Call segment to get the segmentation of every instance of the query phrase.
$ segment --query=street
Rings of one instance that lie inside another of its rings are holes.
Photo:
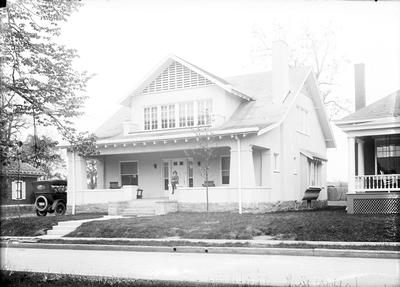
[[[149,252],[78,250],[40,249],[26,248],[1,248],[1,269],[6,270],[77,274],[86,275],[113,276],[141,279],[210,282],[265,284],[276,286],[298,285],[305,286],[400,286],[400,259],[380,259],[296,256],[216,254]]]

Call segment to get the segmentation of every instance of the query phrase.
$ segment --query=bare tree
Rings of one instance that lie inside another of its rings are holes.
[[[210,184],[209,175],[212,160],[216,157],[215,150],[216,152],[216,144],[213,144],[212,136],[211,123],[212,122],[211,115],[206,111],[206,122],[209,125],[203,126],[199,126],[193,129],[196,135],[195,149],[191,150],[185,150],[185,155],[193,157],[200,160],[200,164],[199,168],[201,176],[204,180],[204,184],[206,196],[206,207],[207,213],[209,210],[209,188]]]
[[[318,84],[322,99],[329,112],[330,118],[337,118],[342,116],[344,112],[350,113],[350,101],[335,96],[331,94],[333,86],[338,85],[336,81],[336,77],[341,67],[345,65],[348,61],[344,56],[338,53],[336,45],[336,35],[331,26],[325,27],[318,27],[318,29],[312,30],[308,28],[303,29],[299,35],[291,36],[279,25],[275,24],[274,33],[271,35],[266,33],[260,28],[255,28],[253,33],[257,43],[253,51],[253,56],[257,59],[261,60],[268,64],[271,58],[272,50],[271,44],[275,40],[283,40],[288,43],[291,50],[290,57],[290,65],[294,67],[304,66],[308,66],[312,67],[314,73]]]

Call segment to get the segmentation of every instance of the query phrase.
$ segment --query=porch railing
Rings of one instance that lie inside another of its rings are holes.
[[[392,191],[400,191],[400,174],[385,174],[383,175],[369,175],[355,176],[355,192],[381,191],[385,191],[390,193]]]

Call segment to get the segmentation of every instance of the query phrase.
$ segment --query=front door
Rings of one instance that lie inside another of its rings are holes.
[[[171,190],[171,178],[175,170],[177,174],[179,179],[178,186],[189,187],[193,187],[193,162],[191,159],[183,158],[175,158],[173,159],[167,159],[163,160],[163,181],[164,195],[168,197]]]

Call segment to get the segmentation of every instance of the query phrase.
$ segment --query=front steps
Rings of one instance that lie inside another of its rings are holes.
[[[144,216],[152,216],[165,214],[177,211],[177,201],[171,201],[166,198],[161,199],[137,199],[130,201],[121,202],[109,203],[108,212],[109,215],[135,216],[141,217]]]
[[[62,237],[70,233],[80,226],[82,224],[86,222],[93,221],[101,220],[105,220],[119,218],[121,217],[113,216],[104,216],[100,218],[89,219],[79,220],[63,221],[59,221],[57,225],[53,226],[52,229],[48,230],[46,235],[39,236],[40,238],[49,239],[57,238]]]

